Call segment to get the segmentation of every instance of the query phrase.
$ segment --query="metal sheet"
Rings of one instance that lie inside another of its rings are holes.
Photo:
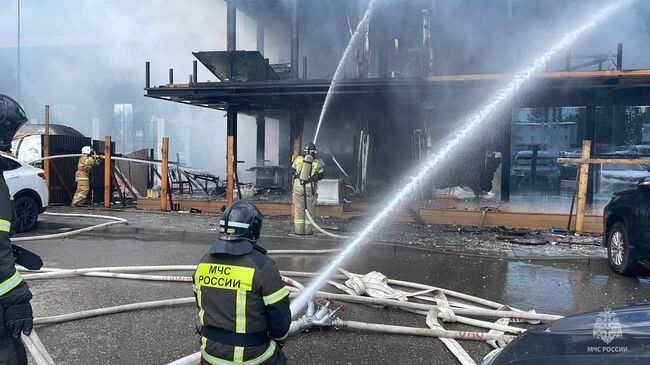
[[[278,80],[279,76],[275,72],[266,62],[262,55],[259,51],[208,51],[206,52],[194,52],[193,55],[221,81],[249,81]],[[230,80],[231,70],[231,64],[234,71],[234,77]]]

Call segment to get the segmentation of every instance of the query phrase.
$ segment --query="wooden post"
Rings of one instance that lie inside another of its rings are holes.
[[[160,178],[161,182],[161,191],[160,195],[161,211],[167,211],[168,207],[168,195],[167,197],[168,189],[168,155],[169,137],[163,137],[162,144],[161,159],[162,161],[161,174]]]
[[[104,208],[110,208],[111,198],[111,181],[112,177],[111,168],[111,136],[105,136],[104,157]]]
[[[583,233],[586,203],[589,165],[588,163],[581,163],[579,167],[579,176],[578,199],[578,203],[576,215],[576,233]],[[591,151],[591,140],[583,140],[582,152],[581,155],[582,159],[589,159]]]
[[[49,148],[49,136],[50,132],[49,123],[49,105],[45,105],[45,113],[44,117],[45,127],[45,135],[43,139],[43,144],[42,153],[44,158],[50,157]],[[46,184],[49,192],[50,184],[50,160],[45,159],[44,162],[44,170],[46,177]]]

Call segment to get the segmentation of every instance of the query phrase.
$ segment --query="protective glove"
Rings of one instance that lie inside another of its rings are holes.
[[[29,335],[33,328],[33,313],[31,304],[28,302],[26,303],[9,305],[5,307],[4,317],[7,333],[11,334],[13,338],[19,338],[22,331],[25,335]]]

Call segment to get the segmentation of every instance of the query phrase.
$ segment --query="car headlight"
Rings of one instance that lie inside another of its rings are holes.
[[[492,364],[498,355],[502,350],[502,348],[498,348],[500,349],[495,349],[493,350],[485,356],[480,364],[481,365],[488,365]]]

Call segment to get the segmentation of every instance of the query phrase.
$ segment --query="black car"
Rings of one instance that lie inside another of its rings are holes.
[[[603,234],[603,243],[607,249],[609,262],[614,271],[620,274],[629,275],[634,274],[639,266],[650,267],[650,178],[645,178],[639,182],[636,189],[618,192],[613,195],[610,201],[604,209],[603,216],[604,229]]]
[[[650,304],[640,303],[610,309],[606,308],[576,315],[538,326],[523,333],[504,348],[496,350],[486,356],[481,365],[615,365],[650,364]]]

